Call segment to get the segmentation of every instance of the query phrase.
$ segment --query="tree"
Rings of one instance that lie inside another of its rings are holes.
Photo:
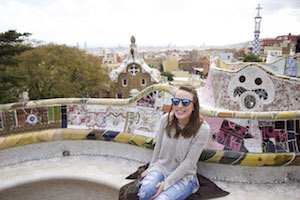
[[[109,71],[108,69],[101,66],[100,61],[97,57],[87,54],[77,48],[69,47],[63,45],[47,44],[25,52],[20,55],[21,62],[19,66],[20,70],[25,77],[25,81],[22,89],[28,91],[30,99],[56,98],[83,97],[99,97],[104,90],[109,90],[111,83],[108,75]]]
[[[244,54],[244,58],[243,61],[246,62],[262,62],[262,59],[261,59],[257,56],[252,53],[248,54]]]
[[[19,63],[19,59],[16,57],[23,52],[33,48],[28,44],[24,44],[24,39],[32,34],[28,33],[17,33],[16,30],[10,30],[0,34],[0,103],[6,103],[11,102],[17,100],[20,92],[19,89],[22,84],[23,76],[19,72],[17,67]]]
[[[174,75],[168,72],[161,72],[161,76],[165,76],[168,77],[168,81],[173,81],[173,79]]]

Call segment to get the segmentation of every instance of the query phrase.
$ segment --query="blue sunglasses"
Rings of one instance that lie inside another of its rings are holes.
[[[193,101],[186,99],[184,99],[172,98],[172,102],[174,106],[180,105],[179,104],[181,100],[182,104],[182,105],[186,107],[187,106],[189,106],[190,102],[191,102],[195,103]]]

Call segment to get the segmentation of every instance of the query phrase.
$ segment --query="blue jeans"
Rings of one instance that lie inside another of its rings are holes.
[[[185,186],[182,182],[179,181],[174,185],[170,187],[166,190],[164,190],[154,199],[157,200],[183,200],[187,198],[188,196],[192,194],[193,190],[196,185],[196,179],[194,176],[193,181],[187,182],[189,183]],[[148,200],[153,196],[156,194],[157,190],[156,185],[160,182],[164,181],[164,175],[160,172],[156,170],[154,170],[149,172],[145,178],[141,181],[141,185],[140,188],[138,195],[140,200]]]

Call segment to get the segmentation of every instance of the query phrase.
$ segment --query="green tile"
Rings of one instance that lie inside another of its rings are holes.
[[[12,115],[14,126],[17,126],[17,120],[16,115],[16,111],[12,111],[11,113]]]
[[[48,107],[48,118],[49,122],[52,121],[54,121],[54,114],[53,107]]]
[[[61,107],[59,106],[55,106],[54,109],[55,121],[60,121],[61,119]]]

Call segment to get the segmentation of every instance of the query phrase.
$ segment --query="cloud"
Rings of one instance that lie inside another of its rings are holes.
[[[296,9],[300,9],[300,1],[298,0],[266,0],[263,2],[264,8],[266,11],[277,12],[280,10],[288,8]]]
[[[254,36],[254,18],[257,12],[255,9],[260,2],[263,8],[261,14],[263,18],[261,27],[262,35],[275,37],[277,33],[284,34],[290,32],[299,33],[299,12],[294,12],[299,6],[298,1],[261,0],[251,1],[229,0],[212,0],[208,1],[190,0],[152,0],[82,0],[0,0],[0,32],[13,28],[20,32],[33,32],[33,38],[49,42],[64,43],[75,46],[78,41],[82,46],[85,41],[88,45],[93,44],[100,46],[113,45],[129,45],[130,38],[133,34],[137,40],[137,45],[165,45],[169,44],[178,45],[200,45],[204,43],[208,45],[222,45],[252,40]],[[286,7],[282,7],[283,3],[287,2]]]

